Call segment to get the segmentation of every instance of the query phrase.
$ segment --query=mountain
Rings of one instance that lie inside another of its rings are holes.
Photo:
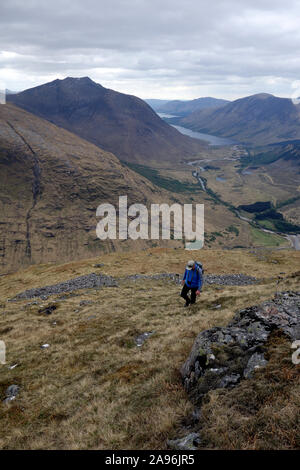
[[[137,202],[150,206],[150,202],[168,202],[168,198],[147,180],[121,163],[117,157],[65,130],[10,104],[0,105],[0,270],[5,272],[24,265],[87,258],[105,252],[114,250],[122,244],[125,249],[131,241],[101,241],[97,238],[95,230],[97,224],[96,209],[102,202],[108,202],[118,207],[119,195],[128,195],[128,205]],[[141,245],[138,239],[133,245],[137,250]]]
[[[230,137],[240,142],[257,145],[263,145],[271,143],[292,140],[300,138],[300,106],[293,104],[292,100],[285,98],[279,98],[269,94],[263,93],[239,99],[229,103],[222,107],[217,109],[208,109],[195,112],[180,120],[181,125],[201,132],[219,135],[219,136]]]
[[[159,118],[149,105],[139,98],[104,88],[87,77],[81,78],[68,78],[61,80],[57,80],[7,97],[9,101],[30,112],[70,131],[112,153],[122,160],[144,163],[151,161],[162,162],[182,159],[197,155],[204,145],[199,141],[183,135]]]
[[[162,106],[169,102],[170,102],[170,100],[154,99],[145,99],[144,101],[153,109],[156,111],[158,109]]]
[[[182,101],[178,100],[170,101],[164,104],[158,104],[152,107],[156,111],[160,113],[164,113],[179,116],[186,116],[196,111],[204,109],[217,108],[221,107],[230,102],[226,100],[208,97],[200,98],[188,101]]]
[[[283,169],[286,168],[288,162],[296,167],[300,165],[300,141],[286,141],[288,142],[274,144],[270,144],[267,146],[260,148],[259,147],[254,150],[256,151],[242,159],[243,167],[250,166],[259,166],[272,164],[276,162],[278,165],[282,165]]]

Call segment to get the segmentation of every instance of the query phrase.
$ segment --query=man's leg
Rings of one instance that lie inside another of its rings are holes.
[[[186,306],[188,306],[189,305],[191,301],[187,294],[188,294],[189,290],[189,289],[186,284],[183,287],[180,295],[186,300]]]
[[[191,304],[194,304],[196,301],[196,296],[197,288],[191,288]]]

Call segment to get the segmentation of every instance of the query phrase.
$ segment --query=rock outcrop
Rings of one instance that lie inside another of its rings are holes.
[[[277,294],[274,298],[259,305],[249,307],[237,312],[232,321],[225,327],[216,327],[202,332],[197,336],[189,356],[181,370],[182,377],[185,388],[194,402],[200,405],[204,395],[210,390],[220,388],[233,388],[242,380],[252,377],[255,370],[266,365],[267,361],[264,355],[266,342],[270,334],[275,330],[280,330],[292,340],[300,339],[300,292],[293,292],[289,291]]]

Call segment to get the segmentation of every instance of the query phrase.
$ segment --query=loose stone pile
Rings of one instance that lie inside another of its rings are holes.
[[[223,285],[230,286],[236,286],[251,285],[255,284],[260,281],[256,278],[248,275],[242,274],[226,274],[220,275],[210,274],[204,276],[204,284],[212,285],[213,284]]]
[[[129,280],[129,281],[150,280],[166,280],[173,281],[177,283],[181,281],[180,275],[176,273],[158,273],[156,274],[147,275],[145,274],[136,274],[130,275],[120,278],[120,280],[125,281]]]
[[[118,281],[132,281],[134,282],[142,280],[165,280],[169,282],[181,283],[182,276],[177,273],[160,273],[148,275],[144,274],[135,274],[116,279],[111,276],[101,274],[91,273],[63,282],[39,288],[29,289],[19,294],[9,301],[28,299],[39,297],[45,300],[49,296],[55,294],[61,294],[75,291],[80,289],[110,287],[118,287]],[[220,275],[210,274],[203,277],[204,284],[211,285],[215,284],[219,285],[236,286],[250,285],[259,282],[256,278],[243,274],[228,274]]]
[[[204,284],[211,285],[215,284],[222,285],[233,286],[248,285],[252,285],[260,281],[256,278],[248,275],[242,274],[227,274],[219,275],[213,274],[203,275],[203,280]],[[139,274],[135,274],[131,275],[121,278],[123,280],[130,280],[134,281],[145,280],[162,280],[164,279],[180,283],[182,279],[181,275],[177,273],[160,273],[156,274],[150,275]]]
[[[31,298],[47,296],[55,294],[59,294],[67,292],[71,292],[75,290],[82,289],[90,288],[111,287],[118,287],[117,281],[113,277],[101,274],[90,273],[92,274],[85,275],[60,283],[39,288],[30,289],[23,292],[19,294],[11,300],[31,299]]]

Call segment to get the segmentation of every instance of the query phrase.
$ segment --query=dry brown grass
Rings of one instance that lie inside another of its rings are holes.
[[[241,251],[202,251],[191,255],[202,260],[208,272],[221,273],[243,272],[262,278],[268,275],[269,279],[256,286],[234,287],[206,287],[199,301],[193,308],[186,310],[179,295],[180,287],[172,283],[157,281],[121,282],[119,288],[92,289],[77,291],[78,296],[67,296],[67,300],[60,301],[53,296],[37,305],[28,305],[31,301],[8,302],[7,299],[26,289],[60,282],[82,274],[99,271],[116,276],[139,272],[182,272],[185,261],[192,256],[183,250],[156,249],[142,252],[105,255],[101,259],[93,259],[60,265],[40,265],[0,278],[0,338],[6,341],[8,365],[19,363],[13,371],[1,365],[0,394],[2,399],[7,385],[16,384],[22,386],[19,395],[11,405],[0,404],[0,448],[8,449],[165,449],[167,438],[177,433],[185,416],[193,409],[183,389],[178,371],[188,354],[196,335],[202,330],[218,325],[225,325],[237,309],[256,303],[271,297],[278,288],[276,276],[285,271],[286,278],[281,281],[280,290],[299,288],[298,278],[289,276],[298,269],[300,253],[289,251],[265,252],[260,260],[252,254]],[[146,331],[156,331],[139,350],[134,343],[135,336]],[[55,302],[58,308],[49,316],[37,312],[41,308]],[[80,306],[80,300],[91,300],[92,304]],[[50,349],[39,349],[43,343],[50,343]],[[217,303],[222,303],[222,308],[217,310],[211,308]],[[101,261],[105,265],[99,269],[93,266]]]

